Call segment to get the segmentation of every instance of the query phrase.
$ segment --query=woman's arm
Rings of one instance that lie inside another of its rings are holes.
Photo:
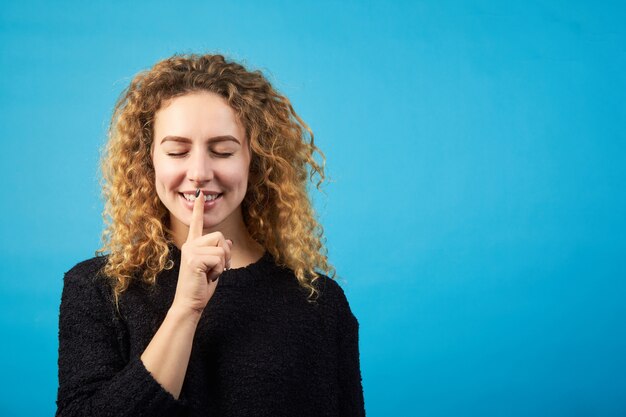
[[[126,358],[125,345],[128,341],[122,325],[116,318],[115,305],[110,294],[110,286],[106,279],[98,274],[103,265],[103,258],[78,265],[66,274],[60,312],[59,333],[59,384],[57,416],[176,416],[184,409],[177,399],[181,391],[199,318],[215,290],[219,275],[230,262],[231,243],[218,232],[202,236],[202,203],[204,199],[201,195],[194,207],[189,236],[182,249],[181,264],[174,301],[163,322],[140,357]]]
[[[218,277],[230,263],[232,241],[227,241],[221,233],[217,232],[203,235],[203,211],[204,197],[200,191],[194,203],[187,240],[181,247],[181,263],[174,300],[162,324],[141,356],[142,361],[146,368],[162,386],[176,398],[180,395],[188,364],[196,328],[201,315],[208,302],[212,297],[218,284]]]
[[[143,415],[158,416],[176,416],[183,412],[184,406],[155,381],[138,357],[128,358],[126,346],[128,342],[124,327],[116,318],[115,306],[110,296],[110,286],[104,277],[97,275],[103,264],[103,257],[77,265],[65,275],[59,321],[59,384],[56,415],[60,417],[77,416],[114,416],[118,417]]]
[[[141,360],[146,368],[163,387],[177,399],[180,395],[190,356],[195,333],[201,314],[196,311],[171,307],[163,322],[142,355]]]
[[[365,410],[360,365],[359,342],[359,325],[349,306],[348,302],[343,292],[340,288],[339,306],[340,310],[339,319],[339,356],[338,360],[339,366],[340,408],[340,415],[343,417],[365,417]]]

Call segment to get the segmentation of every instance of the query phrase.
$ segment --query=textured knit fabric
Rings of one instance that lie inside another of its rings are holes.
[[[233,269],[224,273],[198,324],[188,368],[178,401],[160,386],[143,365],[140,356],[161,324],[173,300],[179,269],[180,251],[172,246],[173,269],[161,272],[154,287],[135,282],[121,297],[118,312],[113,301],[109,281],[99,272],[107,260],[102,256],[82,262],[66,273],[60,311],[59,338],[59,383],[57,416],[294,416],[365,416],[359,359],[358,324],[339,284],[324,276],[317,281],[321,295],[314,304],[306,302],[307,293],[299,286],[293,271],[278,267],[268,252],[258,261],[244,268]]]

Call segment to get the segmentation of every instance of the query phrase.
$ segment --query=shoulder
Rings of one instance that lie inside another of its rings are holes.
[[[347,299],[344,290],[336,280],[325,275],[320,274],[315,283],[316,287],[320,293],[320,297],[323,297],[335,302],[347,303]]]
[[[110,299],[110,286],[108,278],[102,272],[107,260],[107,256],[97,256],[78,263],[64,274],[64,280],[62,301],[67,301],[70,299],[91,299],[92,302],[98,299]]]
[[[102,269],[105,265],[107,261],[107,256],[97,256],[78,263],[65,273],[66,277],[68,276],[72,277],[85,276],[94,276],[98,274]]]
[[[65,273],[59,311],[59,339],[61,344],[71,340],[76,340],[75,337],[80,334],[87,334],[95,329],[99,332],[115,328],[119,325],[112,288],[109,279],[102,272],[108,258],[102,256],[98,256],[79,263]]]
[[[341,285],[336,280],[325,275],[320,274],[320,275],[316,282],[316,285],[319,291],[319,302],[325,304],[332,306],[338,316],[350,321],[356,321],[356,319],[352,312],[345,292]]]

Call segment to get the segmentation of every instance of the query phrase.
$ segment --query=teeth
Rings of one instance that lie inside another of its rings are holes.
[[[186,194],[184,193],[182,194],[185,199],[189,201],[194,201],[197,199],[196,198],[195,194]],[[204,201],[212,201],[216,199],[219,195],[220,194],[215,194],[217,195],[204,195]]]

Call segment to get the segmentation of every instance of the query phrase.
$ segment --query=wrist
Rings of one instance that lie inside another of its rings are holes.
[[[203,311],[178,303],[177,303],[175,299],[167,313],[167,317],[176,321],[188,322],[196,325],[199,321]]]

